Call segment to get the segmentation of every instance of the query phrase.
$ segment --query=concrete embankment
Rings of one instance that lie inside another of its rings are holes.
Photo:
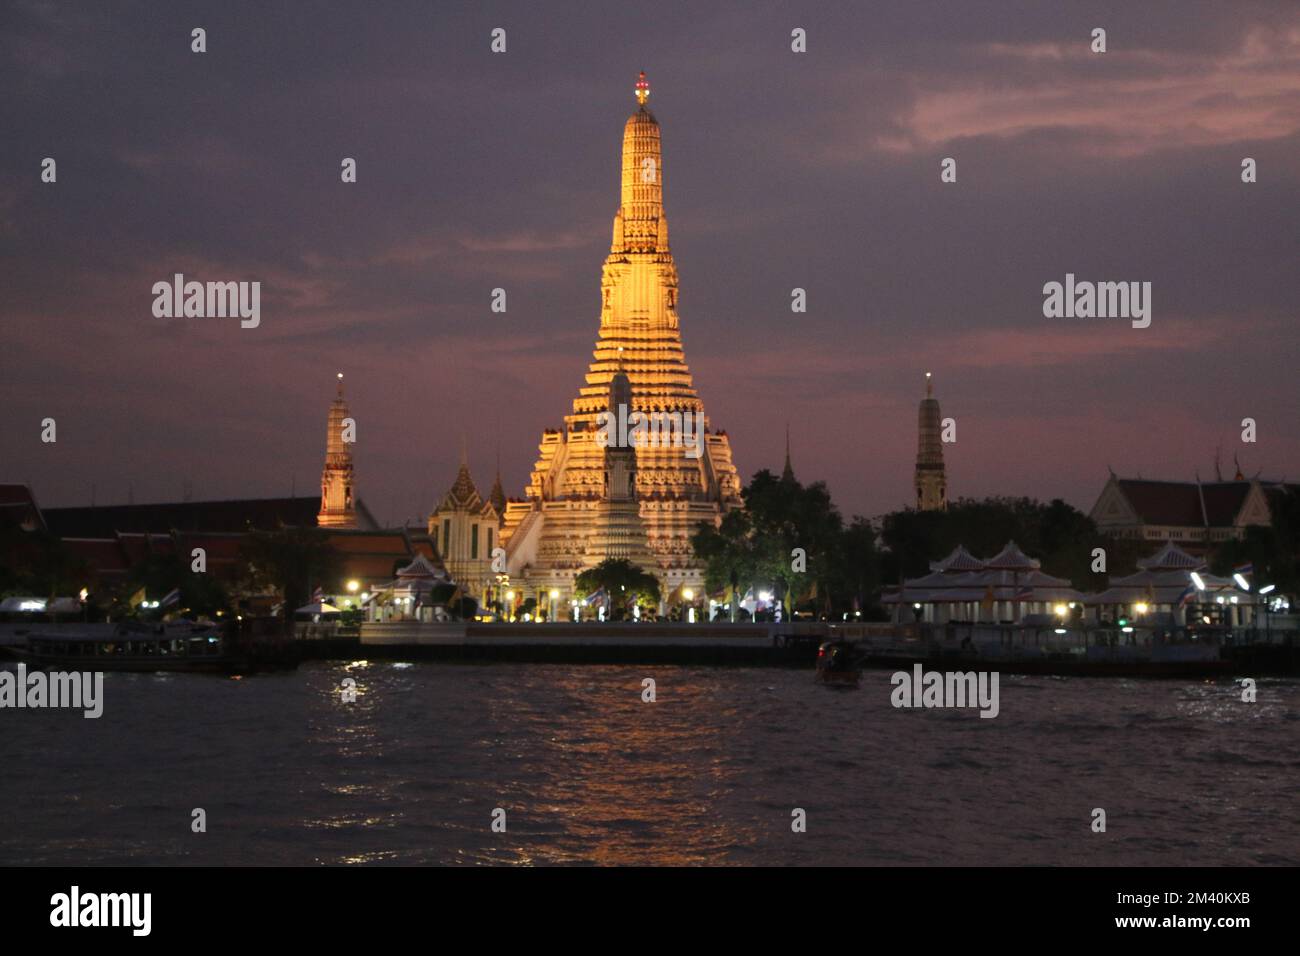
[[[1010,673],[1102,676],[1198,678],[1297,674],[1300,670],[1296,646],[1259,644],[1225,645],[1217,655],[1208,647],[1145,648],[1041,646],[1001,639],[964,648],[909,627],[876,624],[584,623],[447,623],[393,622],[363,625],[353,634],[314,631],[311,637],[297,642],[303,659],[487,661],[581,664],[765,665],[810,667],[814,663],[818,644],[833,637],[855,643],[865,666],[907,669],[916,663],[939,670],[994,669]],[[1195,658],[1184,659],[1177,652],[1196,650]]]
[[[826,625],[619,623],[492,624],[395,622],[362,625],[355,637],[314,638],[298,642],[306,659],[372,658],[377,659],[552,662],[561,663],[626,663],[774,665],[811,666],[818,645],[826,636]]]

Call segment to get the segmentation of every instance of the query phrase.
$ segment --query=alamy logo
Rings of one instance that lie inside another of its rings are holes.
[[[604,411],[597,413],[597,445],[602,448],[613,447],[619,448],[636,447],[684,447],[686,458],[698,459],[702,455],[705,424],[703,412],[648,412],[630,411],[625,404],[620,403],[615,411]]]
[[[925,672],[918,662],[911,672],[895,672],[890,679],[895,688],[891,693],[891,704],[896,708],[954,708],[979,707],[981,718],[995,718],[999,712],[999,672]]]
[[[78,886],[73,885],[69,893],[56,893],[51,898],[50,925],[56,927],[131,927],[134,936],[149,936],[151,929],[151,893],[81,893]]]
[[[83,719],[97,719],[103,714],[103,672],[48,672],[37,670],[29,674],[25,663],[18,663],[16,671],[0,670],[0,708],[29,709],[56,708],[83,709]]]
[[[184,317],[213,318],[239,317],[241,328],[257,328],[260,323],[260,281],[216,282],[185,281],[183,273],[176,273],[171,282],[164,280],[155,283],[152,288],[154,296],[153,315],[158,318],[179,318]]]
[[[1067,273],[1065,283],[1049,282],[1043,286],[1044,301],[1042,314],[1049,318],[1129,318],[1133,328],[1148,328],[1151,323],[1151,282],[1076,282],[1074,273]]]

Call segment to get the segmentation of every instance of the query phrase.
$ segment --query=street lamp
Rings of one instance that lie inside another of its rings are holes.
[[[360,588],[360,581],[353,579],[347,582],[346,587],[349,592],[354,594],[358,592]]]

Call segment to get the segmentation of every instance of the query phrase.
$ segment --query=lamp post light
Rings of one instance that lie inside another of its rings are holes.
[[[555,618],[556,608],[557,603],[560,593],[558,589],[552,588],[549,592],[549,604],[547,618],[548,622],[554,622]]]
[[[1271,641],[1271,626],[1269,599],[1267,596],[1275,590],[1275,585],[1270,584],[1259,589],[1258,593],[1261,599],[1263,608],[1266,630],[1266,642]]]

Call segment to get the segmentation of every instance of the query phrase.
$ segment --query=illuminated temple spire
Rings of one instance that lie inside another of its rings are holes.
[[[926,396],[920,403],[918,423],[918,452],[915,469],[916,507],[918,511],[947,510],[946,486],[946,473],[943,458],[941,434],[942,421],[939,403],[933,396],[933,384],[931,372],[926,372]]]
[[[326,457],[321,481],[321,506],[317,519],[318,527],[357,527],[355,504],[351,419],[344,396],[343,373],[338,372],[336,398],[331,404],[328,417]]]
[[[678,317],[678,277],[668,241],[660,124],[648,107],[649,85],[642,72],[636,85],[636,107],[623,125],[619,203],[614,217],[611,246],[601,274],[599,323],[592,360],[562,428],[545,430],[524,500],[508,502],[503,530],[511,580],[545,593],[554,587],[567,595],[577,574],[610,556],[622,556],[659,576],[665,599],[680,587],[703,588],[703,573],[689,540],[700,521],[718,521],[728,509],[741,506],[740,482],[726,434],[711,429],[684,356]],[[597,441],[601,418],[610,411],[611,392],[627,401],[628,412],[654,416],[702,426],[699,438],[686,443],[638,441],[626,463]]]

